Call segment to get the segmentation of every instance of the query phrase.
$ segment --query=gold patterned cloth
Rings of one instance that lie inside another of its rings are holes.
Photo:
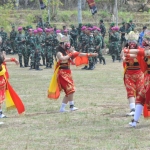
[[[64,91],[66,95],[66,96],[70,94],[75,92],[75,88],[73,79],[72,78],[71,70],[69,69],[59,69],[58,74],[58,79],[57,77],[58,81],[60,90],[64,90]]]

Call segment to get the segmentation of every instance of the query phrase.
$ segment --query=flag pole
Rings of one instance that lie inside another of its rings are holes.
[[[81,23],[82,23],[82,13],[81,0],[78,0],[78,24]]]

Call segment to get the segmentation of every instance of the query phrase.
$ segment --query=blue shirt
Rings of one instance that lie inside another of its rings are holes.
[[[139,41],[138,41],[140,46],[142,46],[142,43],[144,35],[145,34],[143,30],[139,35]]]

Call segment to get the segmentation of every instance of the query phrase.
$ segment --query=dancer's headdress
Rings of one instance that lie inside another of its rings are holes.
[[[130,31],[126,36],[125,34],[125,38],[129,41],[127,42],[132,42],[130,41],[134,42],[133,41],[137,43],[139,36],[139,34],[134,32],[135,31]]]
[[[57,39],[60,43],[69,42],[69,37],[67,36],[65,36],[60,33],[57,34]]]

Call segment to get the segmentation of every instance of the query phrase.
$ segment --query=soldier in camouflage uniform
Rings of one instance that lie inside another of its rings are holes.
[[[112,51],[112,55],[113,63],[115,60],[119,60],[120,62],[120,46],[119,48],[120,40],[120,36],[118,30],[119,32],[119,28],[114,26],[114,27],[111,28],[110,36]]]
[[[125,33],[126,33],[125,22],[122,22],[122,28],[121,26],[119,30],[121,34],[121,47],[123,48],[125,46],[126,42]]]
[[[133,31],[134,31],[136,26],[135,25],[131,19],[129,22],[132,32]]]
[[[104,26],[103,20],[100,20],[100,24],[101,34],[104,39],[106,32],[105,24]]]
[[[27,44],[28,42],[30,46],[31,44],[30,55],[30,70],[31,70],[36,68],[37,70],[37,65],[35,65],[40,63],[37,61],[40,61],[40,58],[36,58],[35,56],[36,54],[37,42],[36,44],[37,38],[37,30],[34,30],[33,33],[35,33],[31,35],[31,38],[27,38]]]
[[[102,37],[103,39],[102,35],[100,35],[98,30],[96,29],[94,32],[94,38],[95,36],[94,41],[96,51],[98,54],[99,61],[101,64],[101,61],[103,61],[103,65],[105,65],[106,64],[105,59],[102,54],[102,44],[103,40]]]
[[[0,35],[2,38],[2,42],[1,46],[2,50],[6,51],[6,44],[7,38],[7,34],[8,33],[4,32],[4,28],[2,26],[1,28]]]
[[[87,30],[86,26],[83,26],[81,29],[82,32],[81,33],[79,37],[79,49],[82,49],[80,51],[84,53],[87,53],[87,50],[86,46],[88,43],[88,36],[86,34],[86,30]],[[81,69],[87,69],[88,68],[87,64],[86,66]]]
[[[78,32],[79,37],[81,33],[82,23],[79,23],[79,25],[77,29],[78,31]]]
[[[86,46],[87,52],[88,53],[94,53],[95,50],[94,45],[94,39],[92,31],[92,28],[87,28],[86,33],[87,37],[88,35],[88,41],[87,39],[88,42]],[[91,57],[87,58],[89,59],[89,68],[88,66],[87,70],[93,70],[95,67],[95,63],[93,58]]]
[[[74,25],[71,25],[72,31],[71,29],[70,34],[73,40],[73,44],[72,47],[73,45],[76,50],[77,48],[77,42],[78,32],[76,28],[75,29]]]
[[[26,38],[27,54],[27,65],[29,62],[29,57],[30,57],[34,56],[36,45],[36,39],[33,34],[33,30],[31,29],[29,29],[28,34],[28,36]],[[31,69],[33,69],[35,66],[33,60],[32,62],[32,58],[31,57],[30,68]]]
[[[22,32],[23,28],[22,27],[18,27],[18,31],[19,33],[17,35],[15,40],[17,44],[18,52],[19,59],[20,67],[23,67],[22,61],[22,57],[23,55],[24,62],[24,66],[27,67],[28,66],[27,62],[28,64],[27,59],[27,55],[26,42],[26,38],[24,34]]]
[[[41,17],[40,19],[39,17],[39,22],[37,23],[37,27],[43,29],[44,28],[44,24]]]
[[[46,29],[45,44],[46,59],[46,68],[52,68],[53,60],[53,39],[52,30],[54,29]]]
[[[110,26],[108,33],[109,33],[109,52],[110,56],[113,52],[111,42],[111,38],[110,37],[111,37],[110,33],[112,32],[111,28],[115,26],[115,23],[111,23]]]
[[[17,53],[16,45],[15,40],[17,35],[17,31],[15,31],[15,26],[12,26],[12,31],[10,33],[10,37],[11,47],[13,54]]]
[[[40,51],[41,56],[43,61],[43,65],[45,65],[45,35],[43,34],[43,30],[40,28],[38,28],[38,32],[37,39],[38,48]]]

